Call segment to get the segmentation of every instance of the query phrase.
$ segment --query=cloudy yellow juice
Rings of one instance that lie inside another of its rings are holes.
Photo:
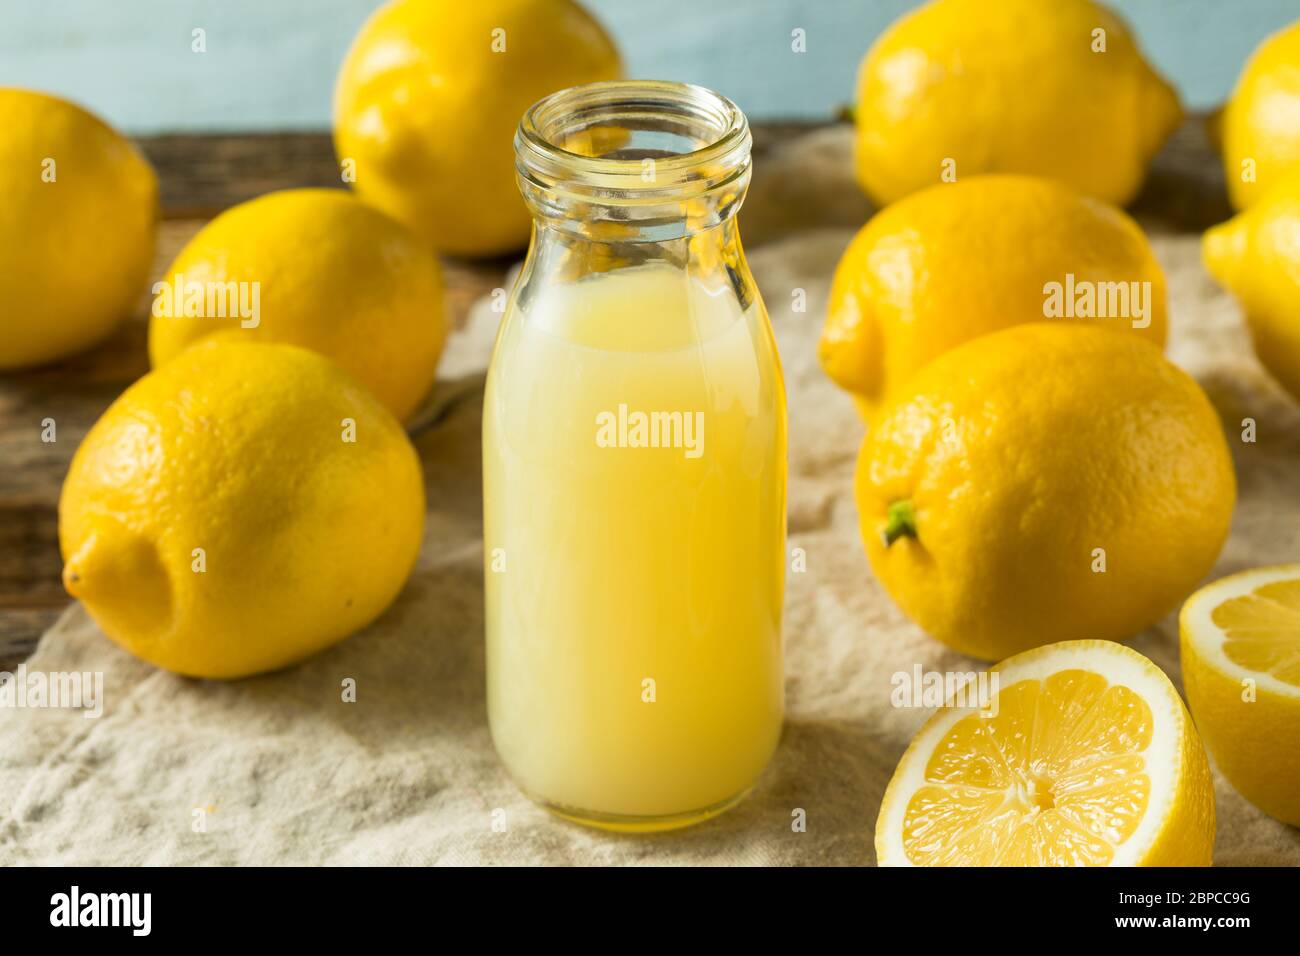
[[[666,266],[650,265],[589,275],[573,282],[548,284],[512,306],[499,337],[486,391],[483,432],[488,700],[493,741],[520,788],[553,810],[599,826],[653,830],[690,823],[725,808],[749,790],[775,748],[782,721],[781,613],[784,560],[786,449],[784,394],[770,328],[760,302]]]

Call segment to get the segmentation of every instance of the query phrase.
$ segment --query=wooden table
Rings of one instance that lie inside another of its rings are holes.
[[[74,451],[92,424],[122,390],[147,371],[146,332],[150,300],[144,290],[136,314],[113,338],[91,352],[65,362],[29,372],[0,375],[0,670],[10,670],[30,654],[38,639],[70,602],[61,584],[61,562],[57,541],[57,504],[62,481]],[[235,204],[272,190],[302,186],[341,187],[330,136],[310,133],[238,136],[177,136],[146,139],[141,144],[160,176],[163,209],[152,276],[160,278],[185,242],[212,216]],[[1133,210],[1147,227],[1196,232],[1229,216],[1219,165],[1203,135],[1199,120],[1192,119],[1174,136],[1154,164],[1148,183]],[[501,285],[512,259],[481,262],[445,261],[449,316],[458,327],[476,298]],[[818,124],[780,123],[755,128],[755,190],[762,187],[763,158]],[[853,194],[834,214],[835,222],[808,224],[857,225],[870,212],[861,198]],[[49,417],[57,422],[57,442],[41,442],[41,421]],[[756,237],[745,227],[750,244],[767,237],[759,227]]]

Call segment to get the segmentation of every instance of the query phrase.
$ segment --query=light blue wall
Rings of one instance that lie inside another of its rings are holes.
[[[132,132],[328,128],[333,77],[349,41],[379,0],[0,0],[0,84],[39,88],[70,97]],[[617,36],[633,76],[671,78],[703,83],[729,93],[755,118],[826,117],[850,98],[856,65],[873,38],[901,12],[915,5],[911,0],[588,0],[588,4]],[[1246,55],[1262,37],[1300,16],[1300,0],[1115,0],[1155,64],[1179,86],[1192,108],[1214,105],[1227,93]],[[796,26],[807,31],[807,54],[792,54],[789,35]],[[194,27],[207,30],[208,52],[199,56],[189,50]],[[428,0],[432,2],[471,3],[489,0]]]

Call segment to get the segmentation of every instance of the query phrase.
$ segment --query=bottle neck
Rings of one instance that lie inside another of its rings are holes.
[[[626,229],[607,233],[594,226],[582,232],[570,228],[567,221],[538,217],[534,223],[534,232],[527,263],[529,275],[545,277],[549,281],[572,281],[588,275],[641,266],[662,265],[707,282],[711,285],[730,284],[736,277],[749,275],[740,242],[736,219],[729,217],[708,227],[664,237],[651,238],[650,233],[662,233],[661,227]]]
[[[734,219],[749,183],[751,136],[743,113],[726,98],[697,86],[649,81],[594,83],[558,92],[535,104],[524,117],[515,140],[517,173],[521,191],[535,219],[539,237],[558,233],[601,246],[670,243],[723,246],[734,239]]]

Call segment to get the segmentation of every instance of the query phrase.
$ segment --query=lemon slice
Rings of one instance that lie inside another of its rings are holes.
[[[1044,646],[1009,658],[990,670],[999,680],[986,711],[974,706],[942,708],[917,734],[898,765],[884,797],[874,836],[879,864],[899,866],[1210,865],[1215,831],[1213,794],[1206,755],[1173,684],[1153,662],[1125,646],[1103,641],[1071,641]]]
[[[1218,768],[1244,797],[1266,813],[1289,824],[1300,826],[1300,564],[1254,569],[1221,579],[1197,591],[1184,605],[1180,618],[1180,638],[1184,683],[1192,713]]]

